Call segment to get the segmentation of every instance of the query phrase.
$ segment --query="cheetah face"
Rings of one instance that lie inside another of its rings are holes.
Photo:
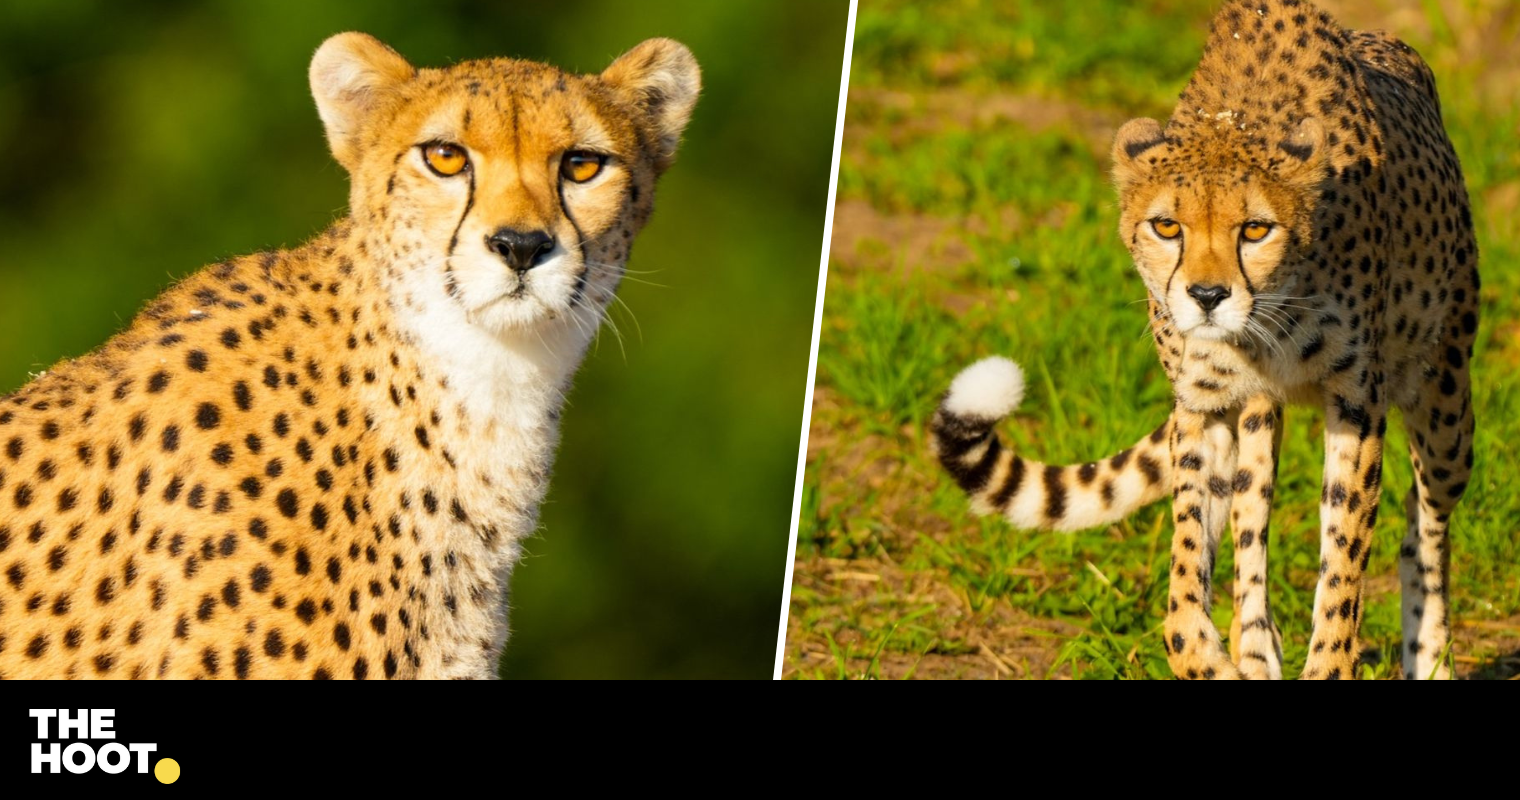
[[[1185,337],[1233,342],[1270,336],[1278,332],[1277,309],[1290,302],[1299,269],[1304,269],[1310,215],[1323,173],[1315,140],[1320,127],[1312,119],[1277,161],[1265,163],[1242,157],[1236,148],[1220,146],[1189,147],[1187,143],[1166,139],[1157,123],[1149,119],[1130,122],[1121,131],[1114,150],[1121,199],[1121,232],[1147,288],[1177,332]]]
[[[650,214],[655,179],[669,165],[698,93],[700,74],[687,48],[668,40],[651,40],[635,48],[599,75],[572,75],[543,64],[504,59],[468,62],[443,70],[416,70],[383,44],[363,34],[341,34],[322,45],[311,66],[312,86],[335,155],[351,173],[351,203],[356,219],[379,230],[373,245],[384,250],[396,273],[387,277],[401,302],[426,306],[454,303],[467,321],[500,336],[533,331],[588,308],[590,320],[574,324],[591,331],[619,283],[632,239]]]

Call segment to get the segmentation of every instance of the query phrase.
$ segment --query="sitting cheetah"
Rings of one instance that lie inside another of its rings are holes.
[[[88,356],[61,364],[0,402],[0,675],[10,678],[421,678],[493,676],[506,633],[504,587],[523,537],[533,532],[552,463],[563,396],[620,280],[633,238],[650,216],[656,178],[670,165],[699,91],[699,70],[687,48],[670,40],[647,40],[596,75],[574,75],[537,63],[500,59],[419,70],[369,35],[345,32],[323,43],[311,63],[310,82],[333,154],[351,176],[350,215],[301,248],[230,260],[194,274],[151,303],[125,331]]]
[[[1171,491],[1176,525],[1164,642],[1174,674],[1189,678],[1281,678],[1281,648],[1265,585],[1270,511],[1284,403],[1317,403],[1326,413],[1320,573],[1305,678],[1354,678],[1362,587],[1381,486],[1383,443],[1389,406],[1401,408],[1417,479],[1408,496],[1408,533],[1400,550],[1405,678],[1446,677],[1441,657],[1448,641],[1448,529],[1473,465],[1473,424],[1468,369],[1478,322],[1477,254],[1461,167],[1443,129],[1432,72],[1413,50],[1383,32],[1343,31],[1329,16],[1300,0],[1235,0],[1216,16],[1201,63],[1165,127],[1150,119],[1131,120],[1119,130],[1113,149],[1121,218],[1119,229],[1148,290],[1154,341],[1176,396],[1172,415],[1155,433],[1107,460],[1071,467],[1028,462],[1002,447],[991,428],[1020,402],[1024,379],[1015,364],[999,358],[979,362],[956,378],[930,426],[939,458],[983,513],[1000,513],[1018,527],[1072,529],[1110,523]],[[1235,613],[1228,655],[1210,618],[1211,568],[1228,513],[1236,547]]]

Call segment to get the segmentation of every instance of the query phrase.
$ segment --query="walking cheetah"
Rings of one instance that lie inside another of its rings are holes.
[[[1450,516],[1466,487],[1473,462],[1473,418],[1468,369],[1478,322],[1477,254],[1461,167],[1443,128],[1432,72],[1411,48],[1383,32],[1343,31],[1327,14],[1300,0],[1234,0],[1217,14],[1200,64],[1166,126],[1145,118],[1122,126],[1112,148],[1121,210],[1119,229],[1147,288],[1155,343],[1176,395],[1172,415],[1154,433],[1106,461],[1050,467],[1024,460],[1001,446],[991,428],[1021,400],[1023,379],[1016,365],[1000,358],[981,361],[956,378],[930,426],[939,458],[983,513],[1001,513],[1018,527],[1072,529],[1113,522],[1171,491],[1176,528],[1164,642],[1174,674],[1189,678],[1281,678],[1281,642],[1271,613],[1265,579],[1270,511],[1284,403],[1319,404],[1326,414],[1320,569],[1305,678],[1354,678],[1363,581],[1381,488],[1383,444],[1389,405],[1402,409],[1417,479],[1407,498],[1408,532],[1400,550],[1405,678],[1446,677]],[[1213,559],[1228,515],[1233,530],[1237,569],[1230,654],[1209,618]]]
[[[550,474],[564,393],[620,281],[632,240],[650,216],[656,179],[671,163],[699,91],[700,71],[686,47],[663,38],[643,42],[597,75],[573,75],[542,64],[506,59],[471,61],[443,69],[418,69],[369,35],[345,32],[324,42],[311,62],[310,83],[333,154],[351,176],[350,214],[301,248],[229,260],[194,274],[151,303],[128,328],[94,353],[61,364],[0,402],[0,675],[12,678],[491,677],[507,632],[504,591],[522,537],[532,532]]]

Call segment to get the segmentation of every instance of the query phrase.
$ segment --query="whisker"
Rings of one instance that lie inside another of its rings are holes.
[[[623,308],[632,320],[634,324],[641,344],[643,343],[642,327],[630,306],[620,297],[615,294],[611,297],[615,302]]]

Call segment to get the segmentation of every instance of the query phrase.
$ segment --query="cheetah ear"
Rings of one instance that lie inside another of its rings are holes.
[[[1112,151],[1115,180],[1121,191],[1126,187],[1143,179],[1150,169],[1150,163],[1141,157],[1144,153],[1164,143],[1165,137],[1161,126],[1156,120],[1148,118],[1136,118],[1125,123],[1116,135]]]
[[[1285,156],[1278,165],[1277,171],[1281,180],[1301,186],[1306,189],[1314,189],[1327,177],[1328,167],[1327,149],[1328,145],[1326,134],[1322,125],[1316,118],[1308,117],[1301,121],[1294,133],[1278,145]]]
[[[663,171],[672,163],[682,134],[689,120],[701,87],[700,70],[688,47],[670,39],[656,38],[641,43],[615,61],[600,74],[601,79],[646,114],[648,125],[656,135],[654,156],[657,170]]]
[[[415,75],[415,69],[399,54],[375,38],[363,33],[347,32],[329,37],[315,53],[309,71],[311,89],[334,156],[351,174],[360,162],[359,135],[371,115],[389,99],[392,90]]]

